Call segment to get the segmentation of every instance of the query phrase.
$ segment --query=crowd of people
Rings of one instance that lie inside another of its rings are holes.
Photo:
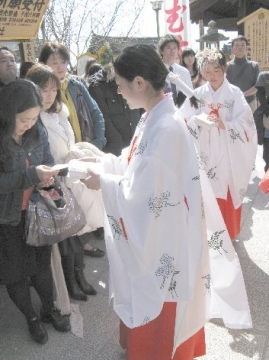
[[[269,72],[260,72],[258,63],[247,59],[247,39],[243,36],[236,37],[232,42],[233,59],[227,62],[226,55],[219,49],[205,49],[196,53],[192,48],[184,48],[178,61],[180,42],[176,36],[169,34],[160,39],[157,50],[147,45],[126,46],[115,58],[110,52],[105,63],[98,59],[91,59],[86,63],[84,76],[78,77],[69,73],[70,52],[65,46],[56,42],[46,42],[41,49],[37,63],[22,63],[18,74],[15,54],[6,46],[0,48],[0,177],[2,204],[0,215],[0,285],[5,285],[11,299],[26,318],[30,335],[35,342],[43,344],[49,340],[44,323],[51,323],[57,331],[66,332],[71,330],[69,314],[56,302],[53,288],[59,279],[52,270],[52,261],[58,261],[64,276],[61,283],[65,305],[70,309],[70,299],[85,301],[97,292],[84,276],[84,256],[103,257],[106,253],[90,244],[91,234],[104,238],[110,267],[110,285],[114,298],[114,309],[120,319],[120,344],[126,351],[126,360],[191,360],[206,353],[204,325],[210,318],[222,318],[225,324],[234,328],[250,328],[252,324],[243,277],[238,259],[231,241],[240,234],[242,204],[253,169],[257,151],[257,124],[254,120],[256,112],[262,120],[261,141],[264,148],[265,171],[269,166]],[[35,187],[45,188],[51,185],[56,178],[66,184],[85,213],[86,225],[80,232],[52,246],[32,247],[26,244],[27,205]],[[66,177],[60,177],[56,164],[67,164],[74,159],[78,159],[87,172],[86,178],[76,181]],[[40,297],[42,306],[39,314],[33,309],[30,292],[32,284]],[[55,251],[59,251],[60,257],[56,260]]]

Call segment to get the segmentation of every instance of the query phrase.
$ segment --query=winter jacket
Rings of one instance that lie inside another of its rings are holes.
[[[24,134],[22,146],[13,141],[12,146],[13,150],[15,150],[12,162],[8,162],[0,165],[0,224],[7,224],[15,226],[19,224],[21,217],[23,194],[24,190],[28,189],[37,185],[40,181],[35,167],[42,164],[50,166],[54,165],[54,160],[51,154],[48,141],[47,133],[43,125],[38,121],[35,126]],[[32,135],[35,127],[37,130],[37,136]],[[26,159],[28,159],[29,167],[26,167]]]
[[[105,121],[105,135],[107,140],[107,144],[102,150],[107,153],[111,153],[117,156],[121,154],[121,150],[129,145],[137,124],[141,116],[141,112],[139,109],[131,110],[121,95],[117,93],[117,85],[114,79],[108,80],[107,72],[101,70],[89,78],[89,93],[94,98],[103,114]]]
[[[72,98],[72,100],[77,111],[78,111],[78,106],[76,86],[78,86],[85,100],[88,105],[93,123],[94,127],[94,132],[95,138],[90,142],[101,150],[106,143],[105,132],[105,124],[103,116],[95,100],[90,97],[88,92],[86,88],[81,81],[78,80],[71,76],[68,85],[68,89]]]

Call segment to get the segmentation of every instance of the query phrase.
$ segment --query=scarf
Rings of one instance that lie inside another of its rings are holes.
[[[69,74],[67,74],[64,79],[61,83],[61,92],[62,100],[66,105],[68,108],[70,115],[70,122],[74,132],[76,142],[81,142],[82,140],[81,131],[78,118],[76,109],[70,93],[68,87],[68,86],[70,79]]]

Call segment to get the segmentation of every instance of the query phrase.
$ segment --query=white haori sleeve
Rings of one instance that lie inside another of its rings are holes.
[[[247,103],[241,91],[237,88],[233,88],[235,101],[229,115],[230,121],[223,121],[226,129],[225,133],[227,138],[227,142],[229,161],[231,169],[231,179],[229,186],[235,208],[241,206],[254,166],[257,152],[257,133],[251,109]]]
[[[205,217],[204,222],[205,228],[203,240],[204,240],[203,255],[200,267],[199,275],[193,292],[194,296],[191,302],[178,302],[177,307],[177,314],[175,326],[173,355],[179,345],[188,339],[193,333],[195,327],[197,332],[206,321],[215,318],[222,319],[226,327],[233,329],[247,329],[252,328],[252,322],[246,290],[242,271],[239,260],[231,241],[228,232],[205,171],[200,169],[200,175]],[[202,312],[198,310],[197,304],[205,310]]]
[[[85,233],[93,231],[100,227],[104,227],[104,208],[101,190],[97,191],[88,189],[85,184],[79,181],[74,182],[73,179],[65,178],[67,184],[71,189],[75,196],[79,204],[83,210],[85,214],[87,223],[84,228],[77,233],[77,235],[81,235]]]
[[[97,161],[101,163],[105,173],[114,174],[123,174],[128,164],[126,159],[127,159],[126,153],[128,153],[129,149],[130,148],[127,148],[122,150],[122,154],[118,157],[112,154],[107,154],[103,157],[99,158]]]
[[[221,213],[208,179],[204,170],[200,170],[200,175],[203,198],[204,203],[205,215],[208,243],[210,270],[211,311],[210,318],[222,318],[226,327],[234,329],[247,329],[252,327],[252,323],[244,279],[239,260],[231,241]]]
[[[198,172],[195,151],[184,126],[178,124],[182,133],[179,133],[176,123],[171,118],[171,128],[159,133],[150,144],[144,156],[139,156],[131,163],[123,176],[105,174],[101,175],[101,185],[109,224],[106,229],[106,241],[111,271],[110,275],[113,288],[112,292],[114,297],[114,309],[125,324],[131,328],[143,325],[157,317],[161,313],[164,301],[176,301],[180,307],[181,321],[184,316],[186,303],[190,302],[193,297],[193,290],[196,283],[202,255],[202,216],[200,184],[197,180]],[[197,307],[204,314],[204,307],[200,307],[198,302]],[[196,330],[196,324],[192,328],[192,336]],[[152,132],[147,138],[152,140]],[[176,153],[177,157],[170,155]],[[204,321],[199,326],[204,326]]]

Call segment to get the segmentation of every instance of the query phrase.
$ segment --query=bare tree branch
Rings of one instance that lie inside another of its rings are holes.
[[[42,34],[43,40],[57,41],[64,44],[70,51],[72,57],[76,57],[87,51],[89,47],[92,35],[96,34],[104,36],[113,36],[113,32],[122,32],[118,35],[130,36],[136,32],[135,25],[145,4],[145,0],[119,0],[115,1],[107,0],[51,0],[50,5],[45,15],[45,21],[42,27]]]

